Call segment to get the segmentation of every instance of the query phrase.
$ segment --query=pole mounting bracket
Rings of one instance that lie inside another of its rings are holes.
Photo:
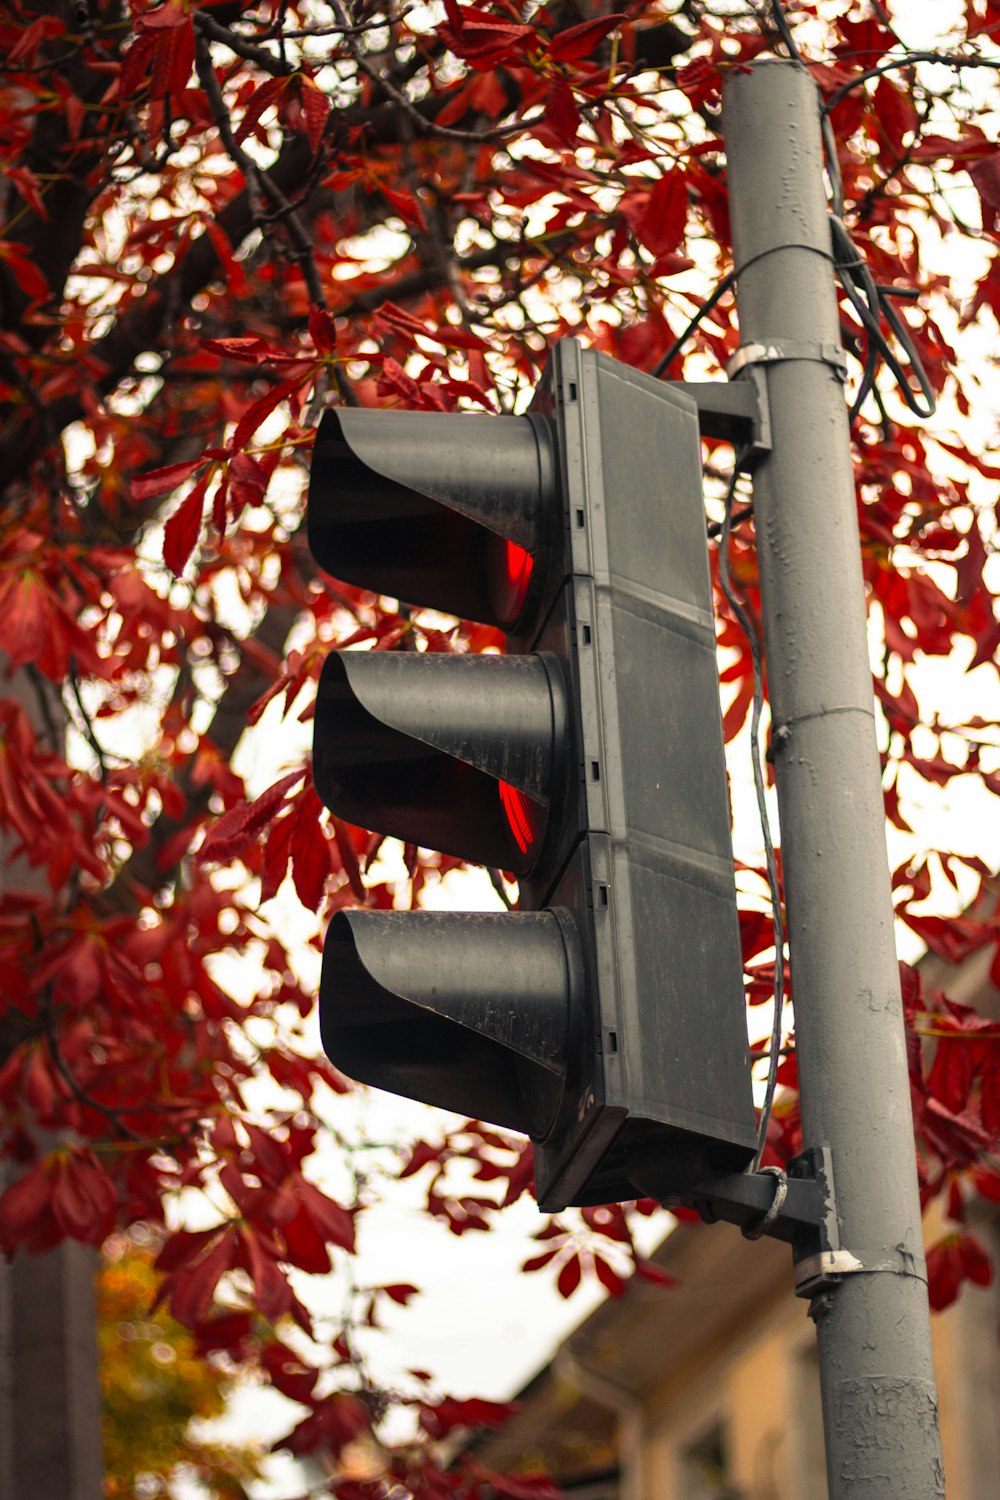
[[[865,1268],[853,1254],[841,1247],[834,1189],[830,1147],[810,1147],[787,1163],[787,1168],[706,1177],[689,1188],[660,1198],[666,1208],[682,1206],[695,1210],[706,1224],[722,1221],[738,1226],[746,1238],[771,1237],[790,1244],[793,1254],[796,1295],[809,1299],[836,1286],[844,1275]]]
[[[769,409],[764,371],[748,363],[744,374],[739,380],[702,382],[671,382],[672,386],[692,398],[697,406],[701,437],[717,438],[731,443],[740,451],[744,468],[751,468],[772,450]]]

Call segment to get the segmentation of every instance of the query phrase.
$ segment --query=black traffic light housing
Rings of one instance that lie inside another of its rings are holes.
[[[739,1171],[754,1155],[755,1141],[695,402],[682,392],[567,340],[558,345],[527,416],[504,417],[342,410],[326,412],[317,436],[309,496],[309,541],[320,565],[345,582],[504,628],[509,650],[502,657],[359,651],[332,652],[320,679],[315,722],[314,777],[321,798],[343,819],[517,874],[521,910],[507,914],[341,911],[329,924],[321,987],[321,1025],[326,1052],[347,1074],[391,1090],[523,1131],[534,1140],[537,1200],[548,1209],[639,1197],[644,1161],[676,1192],[712,1172]]]

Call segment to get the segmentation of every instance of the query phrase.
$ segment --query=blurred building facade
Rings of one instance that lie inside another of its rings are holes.
[[[672,1290],[633,1280],[621,1298],[608,1300],[564,1341],[551,1361],[521,1394],[521,1412],[479,1450],[498,1471],[511,1473],[544,1465],[573,1500],[827,1500],[817,1347],[806,1304],[794,1296],[789,1247],[767,1239],[748,1244],[732,1226],[680,1223],[652,1258],[681,1283]],[[948,1500],[995,1500],[1000,1491],[1000,1283],[987,1288],[965,1285],[956,1304],[932,1318]],[[921,965],[923,982],[1000,1019],[1000,993],[988,981],[989,952],[982,952],[956,971],[930,958]],[[973,1230],[1000,1266],[1000,1227],[996,1205],[983,1203]]]

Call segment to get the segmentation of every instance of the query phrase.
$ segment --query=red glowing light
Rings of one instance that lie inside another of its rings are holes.
[[[525,854],[539,841],[544,815],[544,808],[539,804],[504,781],[499,781],[499,795],[512,833],[519,850]]]
[[[520,614],[527,594],[533,568],[533,558],[529,552],[510,540],[505,540],[496,550],[493,584],[494,602],[501,625],[512,625]]]

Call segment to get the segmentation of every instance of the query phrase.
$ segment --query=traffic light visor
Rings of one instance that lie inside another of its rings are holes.
[[[580,1025],[582,998],[578,941],[571,923],[565,926],[553,912],[481,914],[343,911],[332,917],[325,944],[321,990],[321,1027],[324,1051],[345,1073],[361,1081],[539,1137],[545,1136],[558,1112],[574,1026]]]
[[[323,568],[336,578],[404,601],[513,630],[540,579],[536,559],[549,546],[548,529],[558,523],[555,474],[548,427],[543,418],[352,409],[327,409],[317,432],[312,462],[308,506],[309,546]]]
[[[570,739],[566,690],[558,660],[545,654],[512,657],[403,652],[333,651],[324,665],[317,692],[313,770],[317,790],[323,802],[344,820],[495,868],[525,875],[533,866],[543,848],[552,809],[566,793],[560,777]]]

